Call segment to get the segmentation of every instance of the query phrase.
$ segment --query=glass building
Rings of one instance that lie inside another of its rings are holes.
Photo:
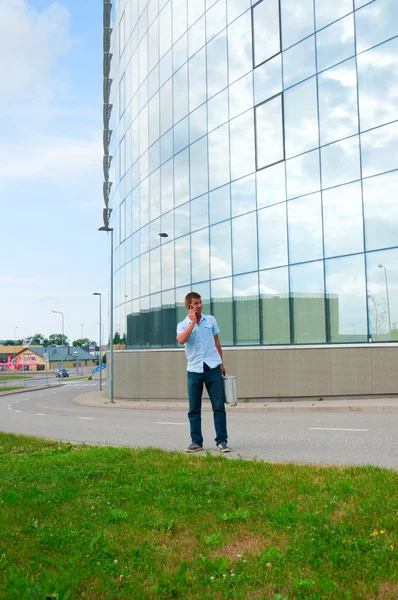
[[[119,0],[113,8],[106,2],[104,49],[104,199],[112,210],[110,225],[114,230],[114,323],[127,348],[168,348],[176,346],[176,323],[185,317],[184,297],[191,289],[202,294],[205,312],[212,312],[220,325],[222,346],[398,342],[398,1],[394,0],[139,0]]]

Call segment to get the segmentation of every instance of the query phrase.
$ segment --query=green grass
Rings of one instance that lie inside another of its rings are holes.
[[[302,600],[345,599],[392,599],[398,596],[397,533],[397,503],[398,473],[380,468],[328,468],[271,464],[258,461],[228,460],[224,457],[192,456],[149,448],[141,450],[78,446],[0,433],[0,586],[6,599],[148,599],[245,599]]]
[[[6,386],[4,387],[0,387],[0,393],[2,392],[6,392],[21,389],[23,389],[24,386]]]
[[[17,375],[0,375],[0,381],[17,380],[31,379],[32,377],[33,376]]]

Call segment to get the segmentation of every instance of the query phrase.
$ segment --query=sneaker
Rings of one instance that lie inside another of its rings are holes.
[[[222,441],[217,444],[217,447],[220,452],[226,453],[231,451],[226,442],[227,441]]]
[[[185,450],[186,453],[193,453],[198,452],[203,450],[203,446],[200,445],[193,442],[192,442],[188,448],[186,449]]]

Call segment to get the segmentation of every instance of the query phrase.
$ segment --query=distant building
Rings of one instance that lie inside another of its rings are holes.
[[[88,366],[92,364],[93,358],[87,351],[79,347],[69,346],[60,347],[54,346],[45,347],[41,346],[0,346],[0,369],[8,368],[10,370],[27,370],[31,371],[46,370],[52,370],[57,368],[61,361],[66,369],[77,365],[76,361],[79,360],[79,365],[84,366]]]

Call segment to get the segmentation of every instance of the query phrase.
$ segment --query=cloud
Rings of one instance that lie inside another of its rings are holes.
[[[38,280],[32,277],[0,277],[0,284],[10,284],[15,285],[24,284],[22,285],[34,283]]]
[[[74,42],[68,31],[69,25],[69,14],[65,6],[58,2],[54,2],[41,12],[36,11],[28,6],[26,0],[9,0],[0,3],[0,21],[2,25],[2,34],[0,38],[0,52],[2,56],[9,56],[10,60],[3,61],[2,68],[2,76],[0,82],[0,91],[5,99],[24,93],[27,97],[33,97],[37,94],[48,96],[52,95],[51,88],[55,80],[52,74],[52,70],[58,58],[68,52]]]
[[[54,136],[47,136],[37,140],[33,143],[18,143],[3,145],[0,149],[0,177],[9,178],[35,178],[62,179],[71,175],[96,170],[101,164],[102,150],[100,132],[96,135],[92,134],[89,139],[70,138]]]

